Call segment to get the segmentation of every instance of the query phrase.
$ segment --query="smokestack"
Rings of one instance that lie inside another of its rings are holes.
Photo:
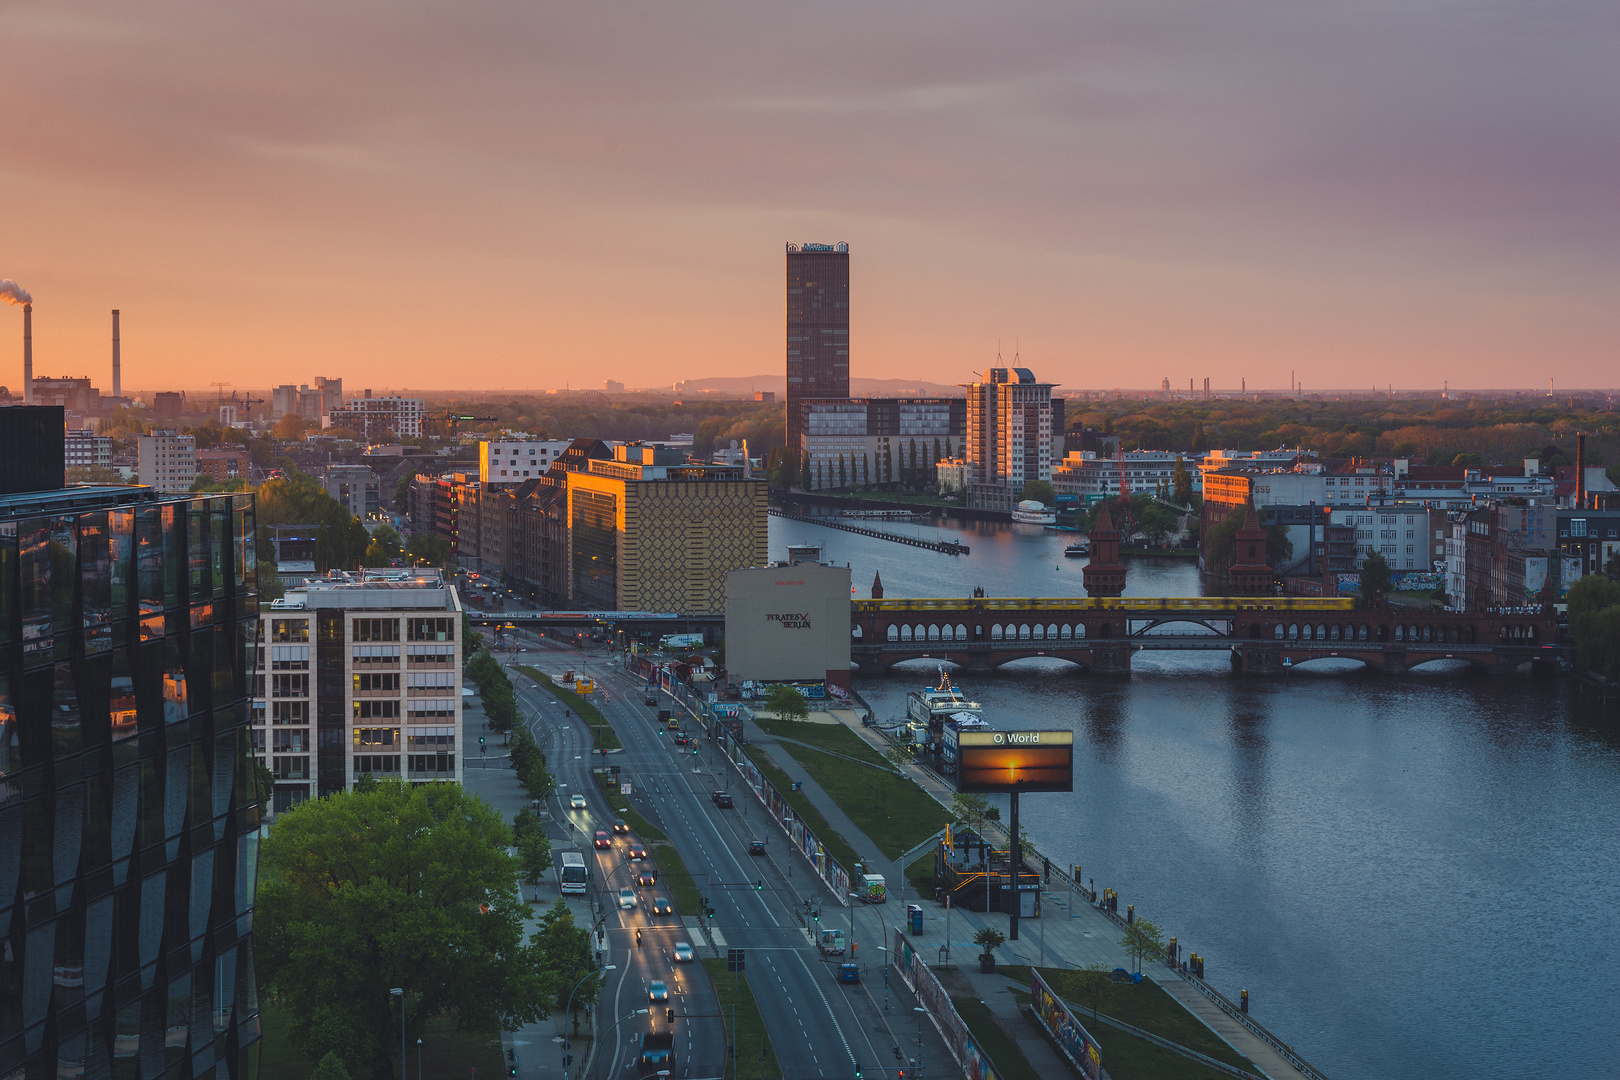
[[[1577,433],[1576,462],[1576,493],[1575,508],[1580,509],[1586,509],[1586,489],[1585,472],[1586,468],[1585,433]]]
[[[112,394],[114,398],[121,397],[121,368],[119,323],[120,319],[119,309],[112,309]]]
[[[24,403],[31,406],[34,400],[31,326],[31,319],[32,307],[31,303],[24,303],[23,369],[24,385]]]

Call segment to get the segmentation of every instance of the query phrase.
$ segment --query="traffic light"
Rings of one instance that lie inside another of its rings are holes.
[[[707,908],[707,917],[712,920],[715,916],[715,910],[712,906]]]
[[[480,736],[479,739],[480,748],[483,749],[485,746],[485,737]]]
[[[763,880],[759,879],[756,883],[756,890],[763,890]]]
[[[814,912],[812,917],[814,921],[819,921],[821,912],[819,908],[814,911]]]
[[[672,1007],[666,1009],[666,1019],[668,1023],[672,1024],[675,1018],[675,1012]]]
[[[862,1070],[860,1064],[855,1062],[854,1074],[855,1080],[861,1080],[862,1074]]]

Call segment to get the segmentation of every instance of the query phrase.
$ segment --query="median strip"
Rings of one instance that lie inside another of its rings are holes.
[[[594,749],[598,751],[622,749],[622,745],[615,731],[597,707],[583,696],[556,683],[548,675],[529,665],[513,665],[513,669],[522,673],[541,685],[556,698],[577,713],[592,731]]]

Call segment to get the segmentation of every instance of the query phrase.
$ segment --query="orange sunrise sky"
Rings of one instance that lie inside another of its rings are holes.
[[[1309,387],[1615,387],[1620,319],[1620,23],[1612,3],[1326,2],[1032,4],[644,2],[609,3],[50,3],[0,4],[0,273],[33,293],[36,374],[89,374],[108,390],[109,308],[121,308],[126,388],[201,388],[218,378],[243,389],[337,375],[348,389],[520,389],[782,374],[784,241],[851,244],[851,375],[965,382],[1002,352],[1069,389],[1203,385],[1287,388],[1291,370]],[[0,384],[20,384],[21,310],[0,305]]]

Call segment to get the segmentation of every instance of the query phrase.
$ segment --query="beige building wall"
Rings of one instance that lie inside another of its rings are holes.
[[[712,614],[725,610],[727,573],[738,568],[764,565],[768,560],[767,484],[763,479],[667,480],[630,480],[591,473],[568,474],[570,538],[569,577],[572,596],[581,548],[574,535],[577,504],[590,493],[613,499],[615,600],[617,609]]]
[[[773,681],[826,680],[848,687],[851,651],[851,573],[848,569],[800,562],[794,565],[732,571],[726,578],[726,656],[729,678]]]

